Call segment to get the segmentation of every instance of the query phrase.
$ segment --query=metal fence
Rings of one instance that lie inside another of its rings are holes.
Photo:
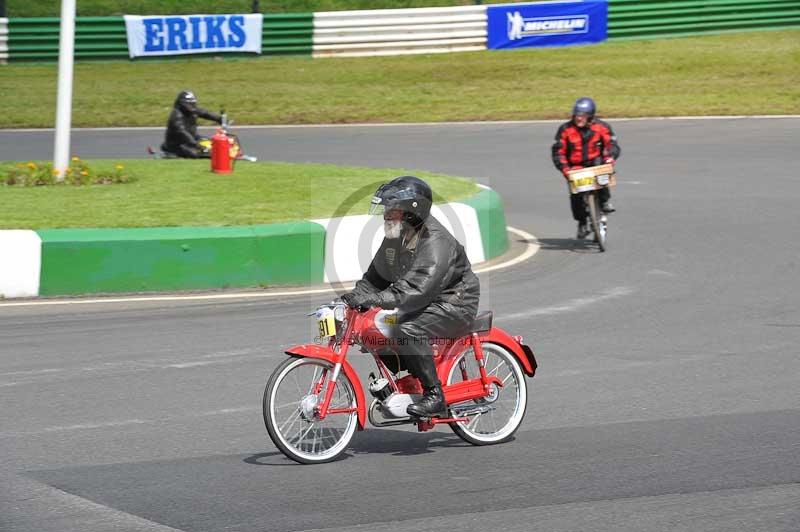
[[[262,52],[266,55],[312,54],[316,57],[338,55],[389,55],[484,49],[486,36],[486,5],[449,8],[433,8],[337,12],[264,14]],[[657,38],[737,31],[800,27],[800,0],[609,0],[609,35],[611,40]],[[55,17],[0,19],[0,61],[54,61],[58,59],[59,19]],[[75,57],[79,60],[124,59],[129,56],[123,17],[78,17],[76,25]]]
[[[289,13],[285,14],[264,14],[262,37],[262,54],[269,55],[310,55],[312,51],[313,23],[313,13]]]
[[[13,61],[58,61],[60,19],[56,17],[8,19],[8,37],[9,59]],[[79,60],[120,59],[128,59],[128,48],[125,24],[123,17],[78,17],[76,21],[75,34],[75,58]],[[271,55],[312,54],[313,13],[293,13],[291,14],[269,14],[264,16],[262,39],[262,54]],[[0,50],[2,50],[2,27],[0,23]]]
[[[313,57],[394,55],[482,50],[486,48],[486,6],[464,6],[459,7],[369,10],[314,13]]]
[[[610,39],[638,39],[750,30],[778,29],[800,26],[800,0],[766,0],[762,1],[740,0],[609,0],[609,24],[608,33]]]
[[[0,18],[0,64],[3,64],[7,62],[9,56],[8,51],[8,18]]]
[[[9,18],[9,51],[11,61],[53,61],[58,59],[60,20],[55,16],[45,18]],[[75,31],[75,59],[95,59],[124,58],[129,56],[124,23],[122,17],[82,17],[77,20]]]

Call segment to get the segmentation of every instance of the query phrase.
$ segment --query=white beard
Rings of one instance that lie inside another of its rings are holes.
[[[401,237],[403,230],[403,220],[384,220],[384,227],[385,237],[388,239],[397,239]]]

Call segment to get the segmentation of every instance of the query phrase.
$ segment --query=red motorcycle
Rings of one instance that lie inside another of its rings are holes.
[[[373,426],[381,427],[415,423],[419,431],[426,431],[446,422],[461,439],[475,445],[497,444],[510,440],[523,420],[527,402],[527,385],[524,376],[533,377],[538,366],[533,353],[520,336],[513,336],[492,325],[492,312],[483,312],[476,317],[468,334],[458,339],[431,339],[438,375],[442,383],[447,409],[447,417],[420,418],[408,416],[405,408],[421,397],[422,389],[419,380],[411,375],[398,378],[381,359],[394,351],[397,313],[375,308],[361,313],[338,301],[321,307],[313,314],[318,319],[319,337],[327,345],[303,344],[285,350],[290,357],[279,365],[269,378],[263,398],[263,416],[270,438],[287,457],[304,464],[329,462],[340,456],[346,449],[356,430],[365,430],[367,418]],[[374,356],[379,375],[370,374],[369,392],[372,397],[369,406],[359,378],[347,359],[348,351],[353,345]]]

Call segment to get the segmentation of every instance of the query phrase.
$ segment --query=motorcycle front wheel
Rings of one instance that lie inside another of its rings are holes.
[[[452,430],[464,440],[474,445],[488,445],[506,442],[511,439],[523,420],[527,403],[527,390],[525,376],[519,362],[515,356],[502,346],[490,343],[481,343],[487,376],[497,376],[503,383],[503,387],[495,387],[489,397],[449,405],[451,417],[469,417],[469,422],[450,423]],[[450,384],[481,377],[472,347],[459,356],[449,372],[447,383]]]
[[[586,199],[588,206],[592,229],[595,235],[595,241],[598,245],[601,252],[605,252],[607,247],[606,243],[607,231],[606,223],[601,220],[600,209],[598,205],[598,196],[594,193],[588,193]]]
[[[268,434],[278,449],[289,458],[303,464],[323,463],[335,460],[345,451],[357,427],[356,398],[353,385],[343,371],[339,374],[329,408],[334,409],[352,410],[351,412],[330,414],[320,421],[316,413],[316,407],[321,404],[333,370],[333,364],[323,360],[307,358],[289,358],[279,365],[268,380],[263,399],[263,417]]]

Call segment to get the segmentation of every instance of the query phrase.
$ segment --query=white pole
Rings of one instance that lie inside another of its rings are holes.
[[[55,142],[53,167],[58,173],[58,180],[62,181],[66,170],[69,165],[72,93],[73,77],[74,43],[76,0],[62,0],[61,6],[59,62],[57,104]]]

